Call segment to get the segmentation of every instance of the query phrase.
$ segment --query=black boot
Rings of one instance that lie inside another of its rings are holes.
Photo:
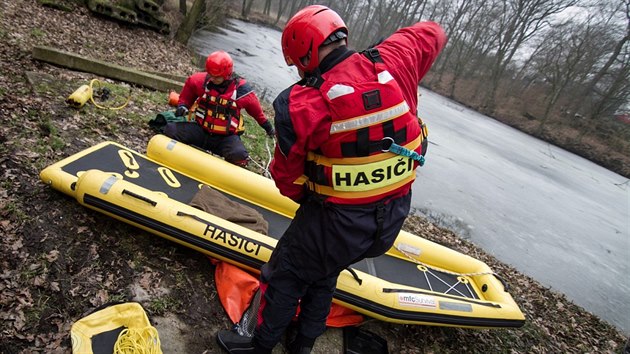
[[[263,348],[257,345],[253,337],[249,337],[241,336],[234,331],[226,330],[220,330],[217,335],[217,343],[229,353],[240,354],[252,353],[253,354],[271,354],[271,349]]]
[[[310,354],[315,342],[315,339],[305,337],[300,334],[298,334],[293,341],[289,342],[288,349],[290,354]]]

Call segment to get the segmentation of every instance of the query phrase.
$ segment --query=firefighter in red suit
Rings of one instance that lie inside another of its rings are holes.
[[[233,76],[233,62],[229,54],[223,51],[217,51],[210,54],[206,61],[206,72],[195,73],[188,78],[180,94],[176,112],[176,116],[188,116],[190,122],[168,123],[164,130],[165,135],[187,144],[193,145],[221,156],[227,161],[240,166],[246,166],[248,158],[248,153],[240,138],[244,130],[244,124],[241,109],[243,109],[256,120],[259,125],[266,131],[267,135],[273,138],[275,131],[273,126],[266,118],[259,101],[251,86],[242,78]]]
[[[338,14],[325,6],[313,5],[301,10],[289,20],[282,34],[282,50],[288,65],[295,65],[303,79],[280,94],[274,102],[277,143],[270,171],[280,192],[300,204],[293,221],[279,241],[268,262],[262,267],[260,280],[263,293],[254,338],[243,337],[232,331],[220,331],[217,337],[219,344],[230,353],[269,353],[278,342],[300,306],[296,338],[289,343],[290,353],[309,353],[317,337],[322,334],[340,272],[363,258],[380,256],[391,247],[410,210],[411,186],[420,160],[389,152],[394,143],[416,157],[421,156],[426,148],[426,132],[417,116],[417,92],[419,83],[436,59],[446,42],[446,35],[437,23],[423,22],[401,29],[371,49],[358,53],[346,47],[347,28]]]

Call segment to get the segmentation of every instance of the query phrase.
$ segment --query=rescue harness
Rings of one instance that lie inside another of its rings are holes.
[[[415,167],[424,165],[428,131],[420,118],[412,123],[409,117],[412,113],[400,90],[398,84],[388,71],[377,49],[371,48],[361,53],[373,63],[375,79],[349,86],[342,83],[327,83],[321,74],[316,74],[305,79],[304,85],[318,89],[331,109],[332,119],[330,131],[331,139],[316,151],[308,153],[305,167],[306,185],[308,189],[318,194],[343,198],[364,198],[385,194],[401,187],[415,179]],[[412,124],[420,124],[420,134],[408,141],[408,126],[415,130]]]
[[[210,79],[209,74],[204,82],[205,92],[197,101],[194,116],[198,124],[202,126],[204,130],[211,134],[224,135],[242,134],[244,131],[244,120],[236,101],[239,82],[238,78],[230,80],[224,92],[221,92],[216,88],[208,86]]]

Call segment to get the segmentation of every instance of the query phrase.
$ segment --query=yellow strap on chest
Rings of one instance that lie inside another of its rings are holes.
[[[403,181],[409,181],[415,175],[414,160],[400,156],[395,156],[386,160],[360,165],[332,165],[332,187],[334,191],[351,192],[364,192],[386,187],[393,184]]]
[[[369,197],[390,192],[414,180],[415,176],[415,164],[412,159],[389,153],[385,153],[367,157],[349,158],[330,158],[309,152],[307,159],[324,166],[332,168],[332,186],[320,185],[306,180],[307,187],[312,191],[319,194],[351,199]],[[417,138],[405,145],[407,149],[414,150],[421,145],[423,138],[421,133]]]
[[[319,165],[330,167],[334,165],[357,165],[386,160],[396,155],[392,153],[385,153],[372,156],[363,157],[341,158],[329,158],[322,155],[316,154],[313,152],[308,152],[307,157],[307,161],[312,161]],[[403,146],[410,150],[414,150],[420,146],[423,140],[422,134],[415,139],[407,144]]]
[[[307,185],[310,190],[318,194],[343,198],[349,199],[364,198],[387,193],[396,189],[414,180],[415,180],[415,172],[413,174],[400,181],[377,190],[349,191],[341,191],[333,189],[333,187],[318,185],[308,181]]]

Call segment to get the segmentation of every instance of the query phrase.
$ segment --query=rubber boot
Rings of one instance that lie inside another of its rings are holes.
[[[308,338],[298,334],[294,340],[289,344],[288,349],[290,354],[307,354],[311,353],[313,347],[316,339],[312,338]]]
[[[271,354],[272,350],[258,346],[253,337],[249,337],[241,336],[234,331],[226,330],[220,330],[217,335],[217,341],[219,345],[229,353],[250,354]]]

